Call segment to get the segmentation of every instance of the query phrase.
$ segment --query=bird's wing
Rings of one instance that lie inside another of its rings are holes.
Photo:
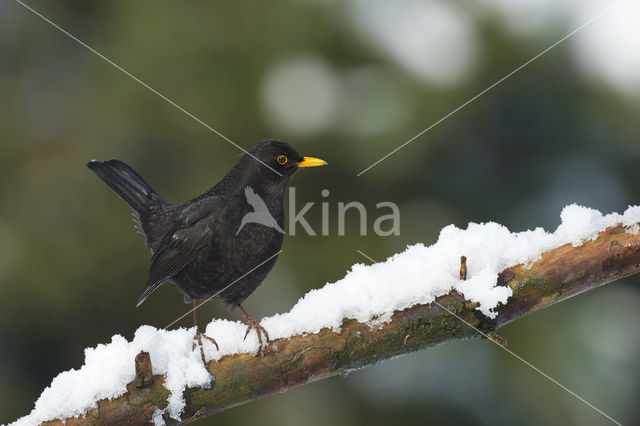
[[[248,200],[249,200],[257,195],[255,193],[251,186],[247,186],[244,191],[247,199]]]
[[[182,210],[183,214],[178,218],[178,225],[174,228],[173,232],[169,232],[158,249],[153,255],[148,280],[136,306],[140,305],[160,284],[170,279],[192,262],[202,248],[210,244],[215,238],[217,215],[215,209],[221,200],[204,200],[199,209],[197,205],[187,206]]]
[[[246,187],[245,190],[247,201],[254,209],[254,213],[249,213],[244,217],[247,218],[246,223],[253,222],[268,226],[273,228],[284,234],[285,233],[271,213],[264,201],[260,196],[255,193],[251,187]],[[243,217],[243,226],[246,220]]]
[[[153,255],[156,252],[163,240],[163,237],[172,229],[171,216],[167,214],[165,210],[167,205],[155,205],[150,207],[149,211],[142,215],[134,209],[131,209],[134,225],[137,232],[143,239],[146,245],[150,250]]]
[[[254,192],[252,188],[248,186],[245,189],[245,193],[247,201],[254,209],[257,213],[264,212],[268,212],[268,208],[262,198]]]

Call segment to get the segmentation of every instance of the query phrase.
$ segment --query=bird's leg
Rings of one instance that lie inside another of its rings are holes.
[[[205,361],[204,352],[202,342],[202,337],[208,340],[215,345],[217,350],[219,350],[219,347],[217,343],[214,339],[199,332],[197,323],[196,310],[197,303],[195,299],[193,301],[193,314],[194,326],[196,330],[195,340],[192,346],[192,350],[194,350],[196,346],[196,341],[200,347],[201,357],[204,363]]]
[[[244,338],[245,340],[251,329],[255,329],[257,334],[260,350],[262,350],[262,334],[264,334],[267,344],[269,341],[269,337],[267,331],[254,320],[244,309],[239,303],[238,307],[246,318],[248,323],[248,326]]]

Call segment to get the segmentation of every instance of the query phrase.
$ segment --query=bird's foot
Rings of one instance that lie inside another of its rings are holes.
[[[202,338],[203,337],[210,342],[216,346],[216,350],[220,351],[219,350],[219,347],[215,339],[208,336],[203,333],[201,333]]]
[[[255,328],[259,344],[258,354],[262,355],[263,346],[262,335],[263,333],[265,337],[267,345],[269,342],[269,336],[266,330],[255,321],[246,311],[241,305],[242,304],[237,304],[237,306],[243,314],[247,320],[248,326],[243,340],[245,340],[251,330]]]
[[[243,340],[245,340],[251,330],[254,329],[257,335],[259,346],[259,353],[261,353],[263,348],[263,342],[262,335],[264,334],[265,339],[267,344],[269,343],[269,336],[266,330],[260,325],[256,321],[249,317],[248,320],[248,325],[246,330],[245,335]]]
[[[216,341],[212,338],[196,330],[196,333],[195,338],[192,345],[192,350],[195,350],[197,344],[199,346],[200,350],[201,357],[204,364],[205,363],[206,364],[203,347],[202,341],[202,337],[203,337],[215,345],[217,350],[219,350],[219,347]]]

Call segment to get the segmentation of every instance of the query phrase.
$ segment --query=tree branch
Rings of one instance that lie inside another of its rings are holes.
[[[435,304],[414,306],[394,313],[390,322],[374,328],[351,319],[345,319],[339,334],[325,328],[316,334],[274,340],[266,349],[262,357],[243,354],[227,356],[218,361],[210,361],[206,366],[216,380],[209,389],[194,388],[185,390],[186,407],[180,421],[187,423],[243,403],[297,386],[372,365],[381,361],[455,339],[463,339],[480,336],[474,330]],[[485,333],[490,332],[521,317],[585,291],[640,271],[640,235],[627,233],[621,225],[602,231],[597,238],[576,248],[569,244],[544,253],[542,259],[529,266],[519,265],[508,269],[499,274],[498,285],[508,285],[514,291],[507,303],[497,308],[498,316],[492,320],[484,316],[455,291],[437,298],[437,302]],[[113,424],[150,422],[154,412],[167,406],[168,391],[163,387],[163,376],[151,374],[151,364],[147,354],[143,352],[136,357],[136,380],[127,386],[128,391],[116,399],[98,401],[98,408],[90,411],[83,416],[65,420],[67,425],[90,423]],[[45,424],[62,424],[62,421],[52,421]],[[165,418],[170,425],[172,419]]]

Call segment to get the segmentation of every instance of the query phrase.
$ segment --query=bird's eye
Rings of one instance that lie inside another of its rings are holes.
[[[282,165],[287,163],[288,160],[286,156],[282,155],[281,155],[276,158],[278,163]]]

